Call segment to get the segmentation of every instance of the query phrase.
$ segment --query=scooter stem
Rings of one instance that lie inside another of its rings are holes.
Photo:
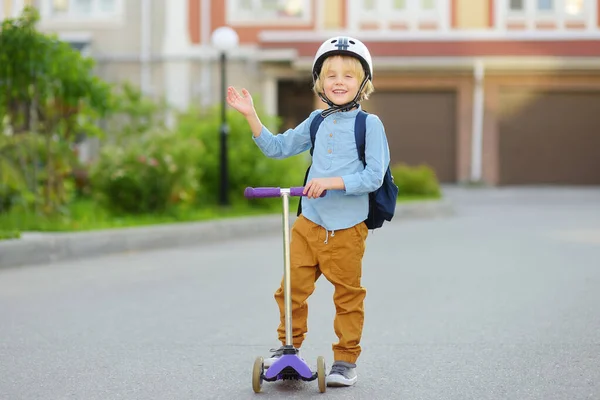
[[[284,256],[284,298],[285,326],[286,346],[293,346],[292,326],[291,295],[291,289],[290,268],[291,264],[290,255],[290,239],[289,216],[289,199],[290,193],[282,192],[281,195],[283,203],[283,208]]]

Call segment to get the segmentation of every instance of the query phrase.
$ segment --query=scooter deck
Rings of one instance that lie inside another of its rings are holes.
[[[289,379],[298,379],[306,381],[310,381],[316,379],[316,373],[314,375],[306,363],[296,355],[283,355],[269,367],[264,374],[264,380],[268,381],[272,381],[280,379],[286,380]]]

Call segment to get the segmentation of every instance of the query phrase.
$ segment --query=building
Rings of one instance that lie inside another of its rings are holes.
[[[111,81],[128,80],[139,84],[146,93],[165,97],[173,105],[182,109],[193,104],[203,107],[220,102],[218,52],[211,44],[211,32],[226,24],[238,32],[239,46],[229,53],[228,84],[247,88],[260,99],[267,112],[282,115],[285,127],[300,123],[313,108],[323,106],[311,92],[310,70],[314,53],[322,41],[339,33],[356,37],[367,43],[373,56],[376,93],[364,105],[365,110],[378,114],[386,126],[393,162],[432,164],[442,182],[482,181],[495,185],[534,184],[600,184],[600,0],[168,0],[33,0],[42,13],[41,29],[57,33],[98,60],[98,74]],[[6,16],[23,6],[28,0],[0,0],[0,11]]]

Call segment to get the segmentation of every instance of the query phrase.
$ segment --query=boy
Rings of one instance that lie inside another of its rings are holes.
[[[369,193],[380,187],[390,160],[389,149],[383,125],[377,116],[369,113],[366,123],[365,168],[359,159],[354,134],[355,117],[361,109],[359,103],[373,92],[372,76],[373,72],[371,56],[366,46],[358,40],[347,37],[334,37],[324,42],[317,51],[313,65],[313,90],[329,107],[325,110],[314,110],[304,122],[280,135],[274,135],[263,126],[255,111],[250,93],[244,88],[241,95],[231,86],[228,90],[228,104],[245,116],[252,130],[254,141],[266,156],[274,158],[286,158],[311,149],[310,124],[319,113],[325,118],[317,130],[312,161],[304,191],[306,196],[302,204],[302,211],[293,225],[291,235],[291,287],[293,343],[295,348],[300,348],[307,331],[307,299],[314,292],[316,280],[323,274],[334,286],[334,302],[336,310],[334,329],[340,341],[333,345],[334,362],[327,378],[327,386],[351,386],[357,381],[356,362],[361,352],[360,342],[364,319],[364,299],[367,291],[361,286],[362,262],[368,230],[364,222],[368,215]],[[279,340],[285,345],[283,282],[274,295],[280,310],[280,324],[277,331]],[[282,347],[263,363],[266,369],[284,353]],[[323,191],[328,191],[324,197],[320,198]]]

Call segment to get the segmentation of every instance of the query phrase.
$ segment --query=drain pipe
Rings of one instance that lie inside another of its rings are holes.
[[[141,69],[140,80],[140,89],[143,94],[148,94],[151,90],[151,64],[150,66],[151,58],[151,0],[141,0],[141,28],[140,35],[141,33],[140,60]]]
[[[480,182],[482,178],[483,137],[484,103],[484,81],[485,67],[482,60],[476,60],[474,67],[474,97],[473,104],[472,127],[472,143],[471,156],[471,176],[470,178],[472,182]]]
[[[208,107],[213,101],[213,96],[210,95],[216,91],[212,90],[211,81],[212,83],[211,68],[212,60],[209,58],[204,58],[199,62],[201,63],[200,90],[200,100],[202,107]],[[207,50],[210,45],[210,40],[212,28],[211,19],[211,0],[201,0],[201,47]]]

